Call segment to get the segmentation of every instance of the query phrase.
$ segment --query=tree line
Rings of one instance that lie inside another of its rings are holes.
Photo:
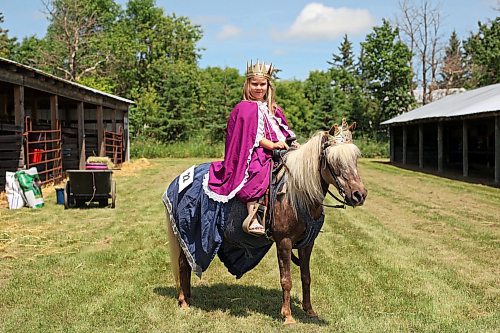
[[[196,46],[203,35],[202,27],[194,24],[186,17],[166,14],[153,0],[129,0],[123,8],[112,0],[40,0],[44,3],[49,23],[45,37],[28,36],[21,41],[9,37],[8,30],[2,29],[3,16],[0,12],[0,56],[34,67],[75,82],[134,100],[130,115],[131,130],[134,137],[152,139],[165,143],[196,138],[216,142],[223,141],[227,117],[233,106],[241,99],[244,77],[237,69],[215,67],[199,68],[198,63],[203,51]],[[500,50],[500,21],[498,17],[486,23],[478,22],[478,32],[473,32],[462,42],[453,31],[440,59],[438,48],[439,12],[425,0],[418,7],[407,1],[400,3],[401,15],[393,24],[386,18],[366,36],[360,47],[360,54],[356,57],[350,39],[345,35],[340,46],[327,61],[330,67],[323,71],[311,71],[305,80],[276,80],[277,103],[283,107],[295,131],[305,136],[345,117],[358,123],[358,130],[371,139],[385,139],[385,133],[380,122],[412,109],[418,104],[412,92],[418,85],[424,88],[422,104],[431,101],[432,89],[473,88],[499,82]]]

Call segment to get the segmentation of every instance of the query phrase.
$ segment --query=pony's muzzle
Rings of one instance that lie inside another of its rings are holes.
[[[359,206],[363,205],[364,202],[367,195],[367,190],[356,190],[352,192],[351,195],[350,199],[352,206]]]

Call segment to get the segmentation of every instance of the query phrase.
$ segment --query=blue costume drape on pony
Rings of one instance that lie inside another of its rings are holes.
[[[269,250],[273,242],[265,237],[256,237],[245,233],[242,229],[242,222],[248,214],[246,205],[236,199],[231,199],[227,203],[217,202],[209,198],[203,190],[203,179],[210,167],[210,163],[205,163],[194,168],[190,185],[179,191],[180,177],[176,177],[169,186],[163,195],[163,201],[175,235],[194,273],[200,277],[217,254],[230,273],[238,278],[256,266]],[[318,220],[313,220],[301,214],[299,215],[306,224],[306,230],[303,240],[294,245],[294,248],[300,248],[314,242],[324,222],[324,214]]]

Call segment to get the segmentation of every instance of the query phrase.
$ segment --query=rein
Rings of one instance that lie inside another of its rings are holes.
[[[345,200],[345,191],[340,183],[338,178],[336,174],[331,166],[326,160],[326,149],[330,147],[331,143],[325,140],[322,146],[322,149],[320,157],[320,175],[323,189],[326,189],[326,193],[328,194],[342,205],[335,205],[321,204],[326,207],[336,208],[340,208],[345,209],[348,204]],[[328,171],[334,180],[337,189],[342,199],[339,198],[328,189],[328,184],[321,175],[321,169],[322,165],[326,165]]]

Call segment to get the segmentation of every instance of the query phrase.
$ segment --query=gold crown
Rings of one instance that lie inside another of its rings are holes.
[[[257,59],[257,61],[254,65],[251,60],[250,64],[247,63],[246,77],[249,78],[256,76],[260,76],[264,77],[269,80],[273,79],[272,78],[272,74],[274,69],[272,63],[268,66],[266,66],[265,62],[260,63]]]

